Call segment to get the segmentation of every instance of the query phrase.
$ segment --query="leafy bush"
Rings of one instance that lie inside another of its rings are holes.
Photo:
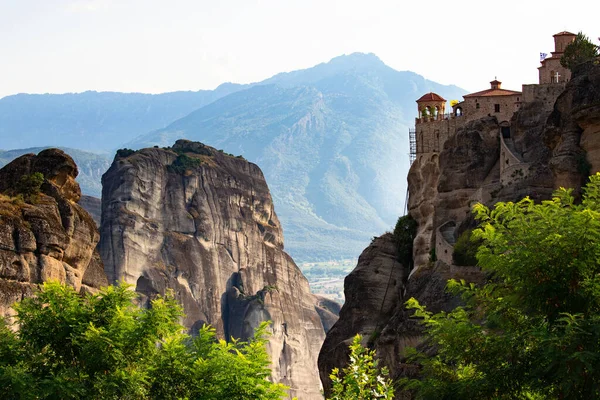
[[[468,229],[461,234],[455,243],[452,257],[454,265],[463,266],[473,266],[477,265],[477,260],[476,255],[479,247],[482,243],[482,241],[473,237],[472,233],[473,229]]]
[[[16,190],[17,194],[23,196],[24,201],[31,203],[37,203],[41,187],[45,179],[43,174],[39,172],[36,172],[30,175],[25,175],[21,176],[16,186]]]
[[[332,392],[328,400],[361,400],[390,399],[394,399],[394,389],[388,376],[388,372],[385,367],[380,370],[377,369],[378,362],[375,358],[375,351],[364,348],[361,344],[362,336],[356,335],[353,339],[350,349],[349,364],[343,368],[341,375],[338,368],[334,368],[330,374],[330,378],[332,382]]]
[[[269,382],[269,357],[265,349],[267,323],[263,323],[256,331],[254,339],[248,342],[215,340],[215,330],[205,325],[194,339],[183,333],[183,328],[178,322],[183,313],[171,295],[153,300],[150,309],[141,309],[134,304],[135,293],[125,285],[105,288],[97,295],[80,296],[72,288],[55,283],[45,283],[35,297],[25,299],[15,306],[20,330],[15,334],[4,323],[0,325],[0,385],[3,399],[197,399],[270,400],[281,399],[285,394],[285,386]]]
[[[125,148],[117,150],[116,155],[119,158],[124,158],[128,157],[136,152],[136,151],[131,149]]]
[[[413,242],[416,235],[417,223],[409,214],[398,218],[393,234],[398,251],[398,259],[404,266],[408,267],[412,265]]]
[[[171,172],[177,173],[181,174],[190,169],[194,169],[202,165],[202,160],[195,158],[190,157],[184,154],[179,154],[175,161],[168,167]]]
[[[426,354],[414,353],[414,361],[421,363],[421,379],[403,381],[404,388],[416,390],[416,399],[600,399],[600,256],[600,173],[591,176],[580,204],[576,204],[571,189],[558,189],[551,200],[536,204],[528,197],[516,203],[497,203],[493,211],[478,203],[474,210],[481,225],[473,234],[484,242],[477,253],[480,265],[493,279],[481,287],[462,281],[449,281],[448,290],[461,295],[467,304],[450,312],[431,313],[414,298],[406,303],[415,310],[415,316],[423,319],[430,346],[437,348],[437,354],[429,358]]]

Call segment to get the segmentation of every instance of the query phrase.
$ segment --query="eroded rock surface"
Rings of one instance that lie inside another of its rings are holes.
[[[319,357],[319,370],[322,382],[326,391],[330,389],[329,375],[334,367],[342,368],[347,362],[349,351],[348,347],[357,333],[361,334],[365,343],[373,340],[374,335],[378,334],[384,327],[401,301],[404,288],[404,283],[409,271],[397,261],[397,250],[392,238],[389,233],[375,239],[363,252],[359,258],[357,266],[344,280],[345,303],[341,309],[339,319],[328,332]]]
[[[93,196],[82,195],[78,203],[82,207],[89,213],[98,227],[99,229],[101,222],[101,199]]]
[[[221,337],[248,338],[259,323],[265,320],[273,321],[269,345],[274,379],[291,387],[290,395],[303,399],[322,399],[317,368],[317,356],[324,337],[324,327],[317,309],[318,300],[310,293],[307,281],[293,261],[283,250],[283,234],[261,169],[243,159],[230,156],[197,142],[180,140],[171,148],[148,148],[134,153],[120,152],[103,178],[101,242],[99,247],[111,283],[123,279],[149,298],[171,288],[186,312],[185,325],[194,331],[205,323],[214,326]]]
[[[93,291],[108,284],[101,260],[95,249],[99,239],[99,233],[92,218],[77,202],[81,196],[79,186],[75,180],[78,172],[77,167],[71,157],[57,149],[48,149],[37,154],[26,154],[16,159],[0,170],[0,202],[0,316],[9,316],[13,313],[11,306],[17,301],[31,295],[36,285],[48,280],[56,280],[68,284],[81,291]],[[17,184],[22,176],[32,175],[37,172],[41,173],[44,177],[40,193],[32,204],[28,204],[18,197],[18,189]]]
[[[572,80],[567,84],[564,92],[558,98],[548,121],[544,139],[552,154],[549,164],[554,177],[554,187],[569,187],[576,188],[580,186],[585,176],[589,173],[600,171],[600,142],[598,138],[600,131],[600,65],[595,62],[583,64],[573,72]]]

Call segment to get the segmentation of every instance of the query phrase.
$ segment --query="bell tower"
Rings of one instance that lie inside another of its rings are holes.
[[[418,106],[418,112],[417,123],[440,120],[444,119],[446,100],[437,94],[432,92],[431,92],[424,95],[416,101]]]

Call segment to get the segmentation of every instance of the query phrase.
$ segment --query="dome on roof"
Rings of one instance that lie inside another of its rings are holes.
[[[415,101],[418,102],[423,102],[436,101],[440,101],[445,102],[446,100],[437,94],[432,92],[429,92],[417,100]]]
[[[560,36],[575,36],[577,35],[567,31],[563,31],[558,33],[554,35],[553,36],[553,37]]]

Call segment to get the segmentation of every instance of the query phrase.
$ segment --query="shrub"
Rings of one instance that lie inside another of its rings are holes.
[[[184,315],[171,294],[154,300],[150,309],[141,309],[134,304],[135,293],[125,285],[105,288],[99,294],[80,296],[70,287],[54,283],[45,283],[35,297],[25,299],[15,306],[20,331],[16,334],[0,321],[0,385],[3,399],[137,399],[141,400],[164,399],[183,399],[280,400],[285,394],[283,385],[270,382],[269,357],[266,351],[266,323],[262,323],[250,342],[215,340],[215,329],[204,326],[195,338],[183,333],[183,328],[178,321]]]
[[[43,173],[37,172],[30,175],[23,175],[17,183],[16,187],[16,191],[18,195],[22,195],[25,202],[32,203],[37,203],[41,187],[45,179]]]
[[[121,149],[117,150],[116,155],[117,157],[121,158],[125,158],[135,153],[135,150],[130,149],[126,148]]]
[[[477,265],[477,260],[476,255],[479,247],[483,242],[479,239],[475,239],[472,235],[473,229],[468,229],[461,234],[455,243],[452,257],[454,265],[463,266],[473,266]]]
[[[189,169],[194,169],[202,165],[202,160],[195,158],[190,157],[184,154],[179,154],[174,162],[168,167],[171,172],[182,174]]]
[[[583,191],[582,202],[576,203],[571,189],[558,189],[552,199],[536,205],[529,197],[517,202],[497,203],[492,211],[479,203],[473,208],[481,225],[473,234],[484,241],[478,252],[479,264],[491,279],[481,286],[463,281],[450,280],[448,284],[449,292],[462,295],[465,304],[449,312],[432,313],[412,298],[406,304],[415,310],[415,317],[421,318],[426,330],[428,347],[437,349],[437,354],[413,353],[420,365],[421,376],[415,380],[403,379],[403,387],[416,390],[416,399],[527,399],[573,400],[600,398],[600,258],[600,174],[594,174]]]
[[[417,223],[409,214],[398,218],[393,234],[394,239],[398,250],[398,260],[405,266],[409,268],[412,264],[413,242],[416,234]]]

